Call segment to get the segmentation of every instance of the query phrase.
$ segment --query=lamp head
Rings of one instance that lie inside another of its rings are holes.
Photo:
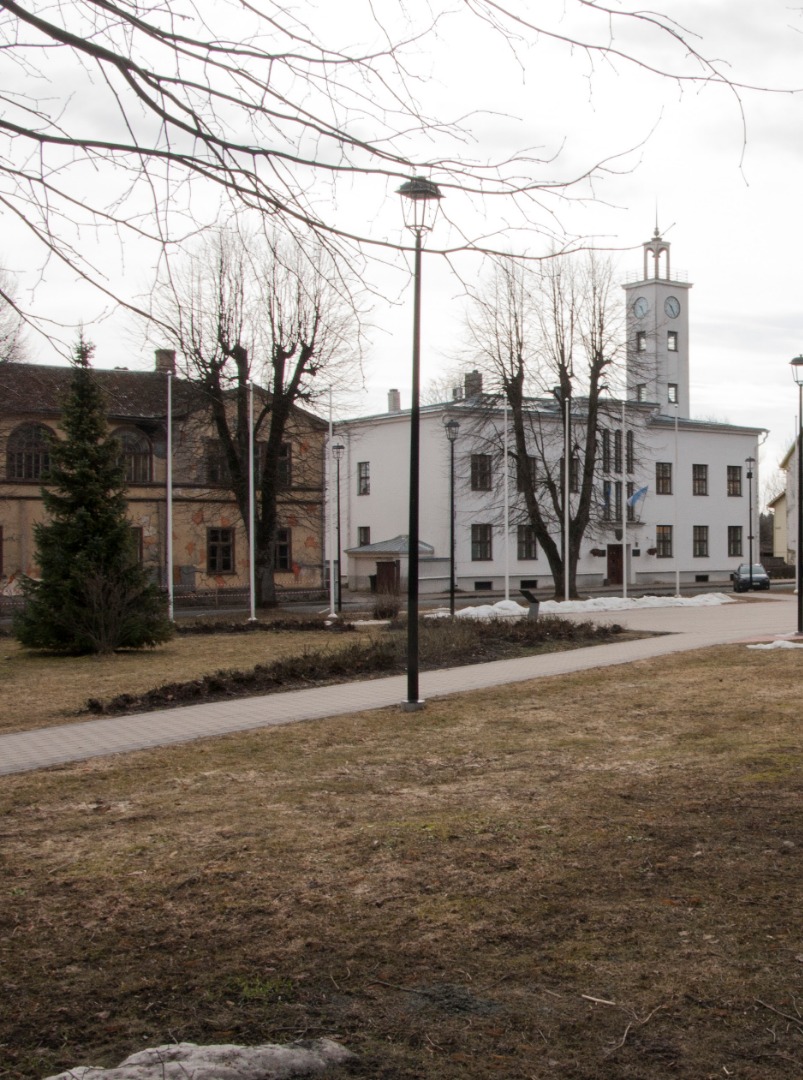
[[[331,451],[333,456],[337,461],[341,460],[345,451],[345,445],[341,443],[334,443],[331,447]]]
[[[458,437],[460,425],[456,419],[453,418],[444,424],[447,437],[450,443],[454,443]]]
[[[792,373],[795,383],[799,386],[803,386],[803,355],[799,355],[791,360],[790,364],[792,368]]]
[[[396,191],[402,198],[405,226],[418,235],[428,231],[432,228],[437,212],[439,201],[443,196],[437,184],[423,177],[417,176],[407,181]]]

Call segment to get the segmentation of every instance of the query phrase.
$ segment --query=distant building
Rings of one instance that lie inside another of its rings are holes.
[[[243,591],[249,584],[249,547],[245,527],[227,483],[225,466],[206,401],[197,386],[174,375],[174,354],[169,350],[157,350],[155,371],[93,369],[93,376],[104,394],[110,431],[119,440],[125,467],[129,516],[141,562],[162,585],[171,572],[176,593]],[[0,365],[0,596],[16,596],[21,575],[37,576],[33,526],[45,516],[40,489],[47,472],[50,441],[62,437],[61,410],[71,379],[71,368],[5,362]],[[306,411],[295,408],[282,451],[282,470],[287,485],[279,501],[279,533],[275,550],[278,589],[320,589],[323,584],[323,459],[326,424]],[[167,471],[167,374],[172,383],[173,566],[166,567]]]
[[[694,420],[690,415],[689,283],[670,268],[669,247],[657,233],[643,246],[644,270],[625,283],[627,346],[627,399],[608,400],[599,424],[600,448],[593,520],[583,539],[577,575],[578,588],[626,583],[635,587],[702,582],[727,584],[734,566],[748,558],[752,536],[753,558],[758,559],[757,467],[758,441],[764,429]],[[448,588],[450,567],[450,448],[444,424],[454,418],[461,424],[455,448],[456,585],[465,591],[501,590],[507,574],[512,590],[552,586],[551,572],[526,519],[514,463],[503,455],[504,412],[500,398],[484,392],[480,373],[469,372],[450,401],[421,408],[420,589],[430,593]],[[373,580],[406,580],[409,434],[410,413],[401,409],[398,391],[391,390],[387,412],[339,423],[336,437],[346,448],[341,464],[343,570],[350,588],[363,589]],[[534,425],[561,454],[561,411],[556,399],[549,397],[529,401]],[[572,399],[573,416],[583,417],[584,401]],[[560,544],[561,522],[555,522],[554,539]],[[509,510],[505,529],[505,483]]]

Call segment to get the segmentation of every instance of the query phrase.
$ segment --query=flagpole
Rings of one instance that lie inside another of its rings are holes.
[[[332,387],[329,387],[329,416],[328,439],[326,473],[328,480],[327,490],[329,503],[329,556],[330,570],[329,574],[330,598],[330,618],[337,618],[335,595],[335,581],[334,524],[335,502],[332,492],[333,457],[332,453],[333,439],[333,410]],[[338,573],[339,569],[339,551],[338,553]]]
[[[249,434],[248,440],[249,452],[249,574],[250,614],[249,622],[256,622],[255,605],[255,517],[254,434],[254,392],[253,381],[249,381],[249,420],[248,424]]]
[[[173,482],[172,459],[172,371],[167,371],[167,378],[166,471],[166,547],[165,551],[166,565],[166,581],[168,597],[168,616],[171,622],[174,618],[173,548]]]
[[[622,504],[622,545],[623,567],[623,599],[627,599],[628,568],[627,551],[627,517],[629,505],[627,493],[627,484],[626,480],[627,468],[626,412],[626,405],[624,397],[622,403],[622,485],[623,492]]]
[[[504,404],[504,515],[505,541],[505,600],[510,601],[510,559],[509,555],[510,535],[509,490],[509,463],[508,402],[506,396]]]
[[[675,476],[673,482],[674,521],[673,536],[673,551],[675,566],[675,597],[681,597],[680,584],[680,573],[678,553],[679,546],[677,533],[678,515],[678,499],[680,474],[679,465],[678,420],[678,411],[679,405],[676,400],[675,405],[674,432],[675,442]]]

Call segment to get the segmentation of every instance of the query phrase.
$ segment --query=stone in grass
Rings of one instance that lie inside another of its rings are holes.
[[[107,1069],[89,1066],[74,1067],[47,1080],[188,1080],[188,1076],[195,1080],[289,1080],[294,1077],[306,1077],[325,1072],[329,1067],[356,1060],[355,1055],[336,1042],[326,1039],[293,1042],[287,1045],[267,1044],[252,1047],[233,1045],[214,1045],[204,1046],[191,1043],[182,1043],[147,1049],[130,1056],[115,1068]]]

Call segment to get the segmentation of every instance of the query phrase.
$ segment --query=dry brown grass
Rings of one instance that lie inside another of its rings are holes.
[[[803,938],[800,921],[800,653],[756,653],[734,646],[439,700],[417,714],[386,710],[3,778],[2,805],[0,1078],[33,1080],[74,1064],[112,1064],[145,1045],[175,1040],[252,1043],[322,1035],[337,1037],[362,1056],[359,1066],[342,1074],[368,1078],[646,1080],[656,1078],[786,1080],[803,1075]]]
[[[222,668],[246,668],[259,663],[268,664],[283,657],[314,649],[338,649],[349,640],[349,635],[337,636],[322,630],[300,634],[286,633],[223,634],[211,636],[176,637],[159,649],[125,652],[103,657],[65,657],[43,656],[25,649],[9,638],[0,638],[0,732],[10,732],[75,721],[75,714],[90,697],[105,698],[121,693],[142,693],[165,682],[193,679]]]

